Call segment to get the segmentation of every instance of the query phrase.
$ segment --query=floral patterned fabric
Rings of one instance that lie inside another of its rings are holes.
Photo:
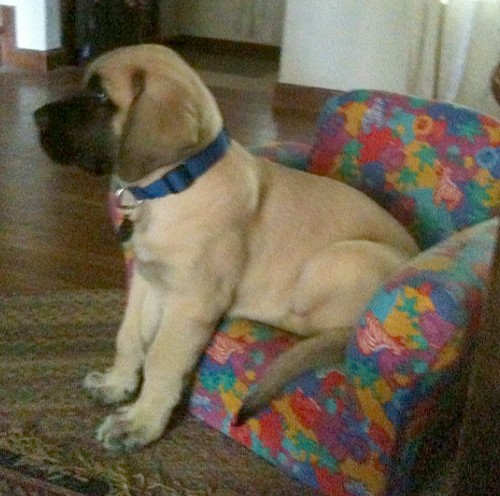
[[[318,138],[312,150],[301,144],[276,144],[254,151],[286,165],[337,178],[367,192],[409,227],[425,250],[381,289],[369,304],[348,347],[345,363],[302,375],[287,386],[283,394],[257,416],[238,428],[232,422],[246,395],[266,371],[271,361],[296,341],[292,335],[265,326],[241,320],[224,320],[201,361],[189,406],[192,413],[297,478],[325,494],[336,496],[406,495],[412,484],[411,470],[441,392],[453,378],[459,364],[466,332],[476,329],[495,239],[497,219],[489,218],[500,203],[500,122],[456,106],[379,92],[355,91],[329,101],[321,114]],[[115,223],[121,222],[115,211]]]
[[[500,202],[500,127],[498,121],[493,118],[456,105],[430,101],[418,98],[373,91],[357,90],[330,100],[324,108],[320,118],[318,140],[311,157],[310,172],[334,177],[362,190],[375,199],[410,229],[422,248],[426,248],[444,239],[454,232],[491,217],[493,208]]]

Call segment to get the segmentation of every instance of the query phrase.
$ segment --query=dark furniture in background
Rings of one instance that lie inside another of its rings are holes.
[[[115,48],[154,40],[157,36],[158,30],[159,11],[158,0],[76,0],[74,15],[75,30],[76,60],[81,64],[102,53]]]

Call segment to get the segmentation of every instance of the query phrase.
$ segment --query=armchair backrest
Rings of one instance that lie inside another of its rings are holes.
[[[390,212],[411,231],[421,248],[425,249],[446,238],[455,231],[471,226],[492,216],[494,209],[500,205],[500,123],[494,118],[451,103],[444,103],[378,91],[356,90],[328,100],[320,116],[318,136],[311,155],[309,166],[311,172],[336,178],[364,191]]]

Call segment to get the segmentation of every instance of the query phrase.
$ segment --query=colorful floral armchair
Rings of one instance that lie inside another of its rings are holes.
[[[465,337],[476,330],[496,233],[495,209],[500,205],[500,122],[459,106],[382,92],[357,90],[329,100],[321,113],[316,143],[311,147],[295,143],[278,144],[254,151],[286,165],[336,178],[366,192],[407,226],[424,251],[392,278],[374,297],[361,318],[346,352],[345,362],[336,367],[312,371],[293,381],[271,405],[241,427],[232,424],[245,396],[277,355],[293,344],[294,338],[275,329],[241,320],[223,321],[201,363],[190,401],[190,411],[211,426],[223,432],[298,479],[325,494],[339,496],[371,496],[407,494],[412,485],[412,468],[442,393],[455,377],[465,348]]]

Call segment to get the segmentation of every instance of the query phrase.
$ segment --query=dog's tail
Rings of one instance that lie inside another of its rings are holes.
[[[252,392],[245,399],[243,404],[233,422],[234,425],[240,425],[253,416],[281,391],[288,382],[309,370],[316,368],[335,364],[343,361],[346,342],[354,329],[347,327],[345,328],[338,328],[326,333],[322,333],[313,337],[305,339],[279,356],[270,366],[265,376]]]

